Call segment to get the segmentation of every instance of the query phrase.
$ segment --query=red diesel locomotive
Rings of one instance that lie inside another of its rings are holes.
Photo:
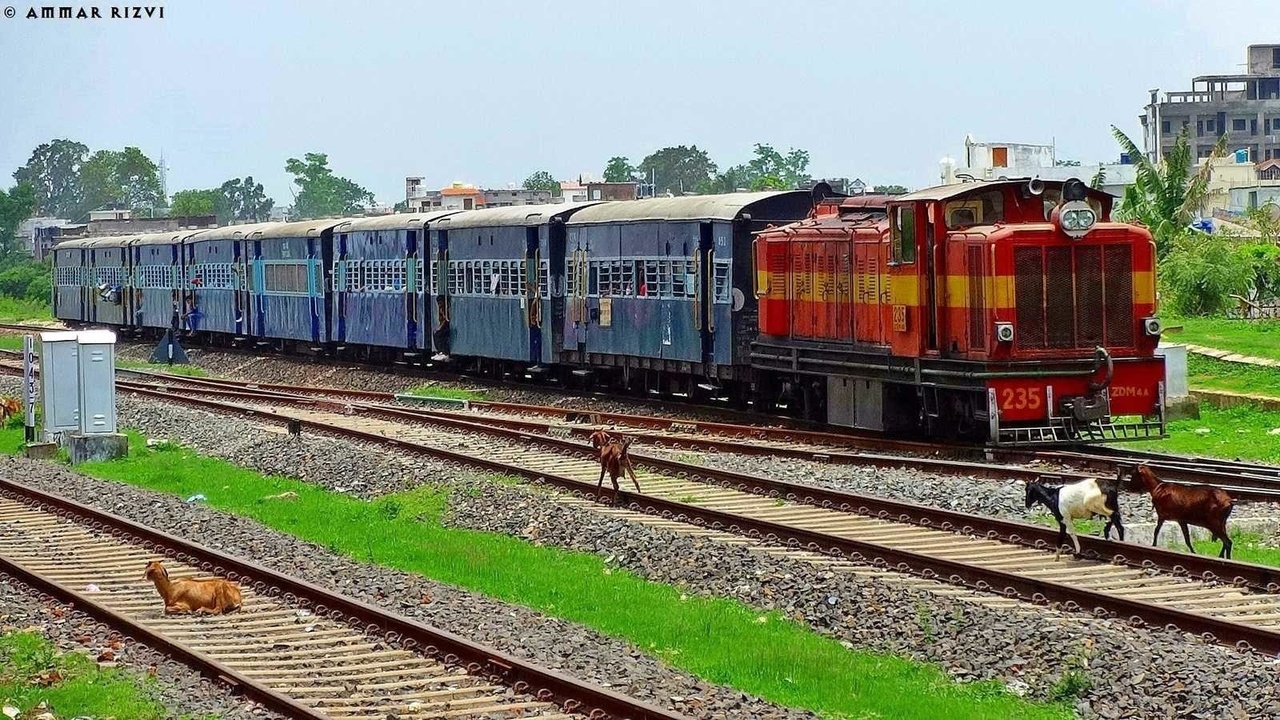
[[[785,402],[808,418],[858,428],[976,439],[1002,444],[1075,442],[1156,437],[1164,434],[1164,361],[1156,352],[1161,326],[1156,314],[1155,246],[1146,228],[1111,221],[1112,197],[1077,180],[1048,181],[1020,179],[947,185],[896,197],[858,197],[822,200],[808,220],[759,232],[754,246],[755,292],[759,302],[759,334],[751,348],[759,402]]]

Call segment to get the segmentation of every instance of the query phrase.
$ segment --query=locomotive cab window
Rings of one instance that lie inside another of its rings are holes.
[[[917,237],[915,225],[915,206],[902,206],[894,209],[891,235],[892,257],[893,262],[907,264],[916,262],[916,243]]]
[[[996,190],[966,199],[948,202],[944,207],[944,219],[948,230],[958,230],[977,225],[989,225],[1004,222],[1003,197],[1001,191]]]

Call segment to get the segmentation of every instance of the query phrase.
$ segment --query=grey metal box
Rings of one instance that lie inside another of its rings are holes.
[[[115,334],[107,330],[80,331],[78,339],[78,363],[81,406],[79,431],[86,435],[111,434],[116,432],[116,414],[114,372],[114,354]]]
[[[54,439],[62,433],[79,429],[79,377],[77,332],[53,332],[40,333],[40,395],[43,412],[43,431],[46,440]]]

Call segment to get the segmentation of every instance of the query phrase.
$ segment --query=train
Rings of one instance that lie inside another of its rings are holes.
[[[579,387],[712,398],[837,426],[921,437],[961,439],[1003,445],[1080,443],[1164,436],[1164,363],[1156,351],[1161,331],[1156,305],[1154,244],[1147,229],[1111,219],[1113,198],[1080,182],[1020,178],[946,185],[897,196],[841,196],[822,183],[813,189],[535,205],[261,224],[63,241],[54,248],[53,314],[71,325],[104,325],[135,337],[158,337],[169,329],[209,345],[242,345],[373,361],[445,365],[477,373],[545,379]]]

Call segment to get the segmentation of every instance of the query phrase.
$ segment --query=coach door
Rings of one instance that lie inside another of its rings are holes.
[[[448,242],[448,230],[438,230],[437,235],[437,243],[435,251],[436,280],[435,307],[435,320],[432,336],[433,346],[437,353],[448,354],[450,349],[450,303],[451,279],[455,276],[449,263]]]
[[[693,263],[695,329],[699,332],[701,348],[701,362],[708,368],[714,361],[714,335],[715,325],[714,302],[714,265],[715,255],[712,223],[704,222],[699,224],[699,240]]]
[[[539,230],[538,226],[526,227],[526,247],[524,267],[524,296],[525,314],[529,336],[529,361],[536,364],[542,361],[542,305],[539,290],[539,271],[540,265]]]

